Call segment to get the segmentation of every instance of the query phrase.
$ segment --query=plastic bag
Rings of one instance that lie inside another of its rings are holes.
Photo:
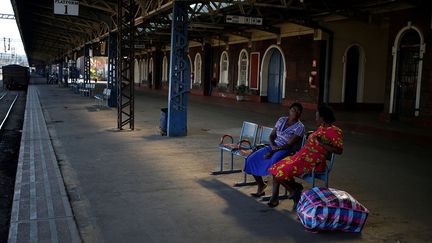
[[[347,192],[331,188],[325,188],[316,187],[303,192],[297,207],[297,213],[300,220],[304,227],[313,231],[338,230],[348,232],[361,232],[362,229],[366,221],[369,211],[361,204],[349,194]]]

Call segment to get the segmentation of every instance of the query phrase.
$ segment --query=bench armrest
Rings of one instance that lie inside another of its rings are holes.
[[[225,137],[226,139],[227,137],[231,139],[231,143],[235,142],[234,141],[233,137],[231,135],[227,134],[226,134],[222,136],[220,140],[220,143],[218,144],[224,144]]]
[[[252,149],[252,145],[249,140],[245,139],[240,141],[237,143],[237,149],[240,150],[248,150]]]

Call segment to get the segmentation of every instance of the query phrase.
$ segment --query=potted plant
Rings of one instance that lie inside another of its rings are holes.
[[[236,97],[237,101],[240,101],[245,100],[245,95],[248,91],[249,90],[248,86],[247,86],[243,84],[242,84],[236,87]]]

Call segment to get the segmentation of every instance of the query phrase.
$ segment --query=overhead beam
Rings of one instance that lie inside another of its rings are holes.
[[[272,26],[250,26],[250,28],[266,32],[271,33],[276,35],[280,35],[281,33],[281,32],[280,28]]]
[[[95,9],[106,12],[112,15],[113,15],[117,14],[117,10],[109,5],[104,2],[106,1],[97,1],[94,3],[89,2],[91,1],[84,0],[80,0],[80,6],[82,6]]]

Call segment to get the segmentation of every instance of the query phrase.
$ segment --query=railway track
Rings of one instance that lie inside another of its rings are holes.
[[[8,91],[1,91],[0,94],[0,100],[1,100],[6,96],[7,92]]]
[[[7,242],[10,216],[14,191],[16,171],[19,154],[22,126],[24,117],[26,98],[26,91],[20,91],[0,90],[0,242]]]
[[[6,103],[7,104],[1,104],[2,107],[6,107],[6,112],[4,112],[4,108],[2,109],[1,110],[0,117],[1,121],[0,126],[0,131],[2,131],[5,124],[19,96],[19,93],[16,93],[15,96],[11,102],[11,99],[7,99],[4,97],[7,97],[8,93],[6,90],[3,95],[2,93],[0,96],[0,103],[1,101],[3,103],[3,99]]]

